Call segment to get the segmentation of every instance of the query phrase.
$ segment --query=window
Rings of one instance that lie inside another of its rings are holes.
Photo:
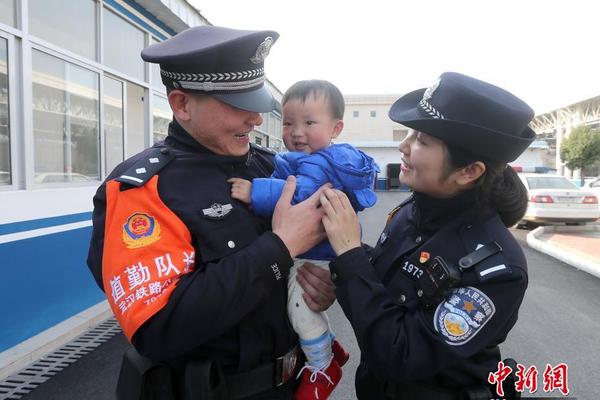
[[[7,46],[7,40],[0,37],[0,185],[11,185],[10,152],[10,127],[9,122],[8,72],[7,61],[8,63]]]
[[[154,95],[153,98],[153,143],[160,141],[165,139],[168,134],[168,130],[169,124],[172,120],[172,111],[168,102],[166,98],[160,96]]]
[[[161,77],[159,64],[154,63],[150,63],[150,67],[152,83],[152,87],[157,90],[162,91],[164,94],[166,91],[166,89],[162,82],[162,77]],[[151,39],[151,44],[155,44],[160,42],[154,38]]]
[[[376,117],[376,111],[372,110],[371,112],[370,110],[370,117]]]
[[[145,134],[146,130],[145,103],[144,94],[145,96],[145,88],[127,81],[126,87],[127,93],[126,99],[127,115],[127,140],[126,138],[127,148],[126,157],[129,157],[143,150],[146,146]]]
[[[260,137],[255,137],[255,143],[258,145],[262,145],[262,138]]]
[[[56,1],[40,0],[29,0],[29,25],[31,33],[44,40],[62,47],[91,59],[97,60],[96,33],[96,2],[92,0],[63,0],[58,5]]]
[[[0,0],[0,22],[15,27],[15,0]]]
[[[33,105],[34,167],[37,184],[47,173],[62,177],[61,183],[79,180],[75,178],[79,174],[95,180],[99,179],[99,106],[98,75],[93,72],[33,49],[32,60]]]
[[[103,95],[104,113],[104,127],[105,155],[106,173],[109,174],[124,158],[124,124],[123,113],[124,109],[123,98],[123,82],[108,77],[104,77],[104,91]]]
[[[353,111],[353,117],[355,118],[359,117],[359,111]]]
[[[144,32],[104,7],[103,16],[104,23],[103,32],[103,36],[104,64],[141,81],[145,80],[144,69],[144,64],[140,56],[140,52],[144,48],[145,38]]]
[[[402,130],[393,130],[393,141],[399,141],[397,142],[404,140],[408,134],[408,130],[404,129],[400,129]]]

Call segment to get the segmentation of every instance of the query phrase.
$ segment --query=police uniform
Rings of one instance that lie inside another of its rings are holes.
[[[338,300],[354,329],[361,352],[361,362],[356,375],[356,391],[359,399],[421,399],[444,400],[491,397],[486,384],[489,373],[496,370],[501,357],[498,346],[515,324],[528,281],[526,260],[519,245],[491,206],[477,206],[475,192],[470,190],[452,198],[442,199],[416,193],[390,213],[385,229],[374,249],[356,248],[341,255],[330,264]],[[517,157],[535,137],[527,126],[534,112],[518,99],[499,88],[459,74],[446,73],[430,88],[410,93],[396,102],[389,115],[395,121],[439,138],[483,159],[507,162]],[[502,136],[516,135],[513,139],[497,140],[496,118],[510,118],[497,130],[507,132]],[[477,117],[465,113],[470,107]],[[482,140],[493,141],[480,147]],[[497,104],[489,104],[500,98]]]
[[[291,384],[282,385],[293,373],[296,366],[297,338],[287,319],[286,276],[293,262],[285,245],[270,229],[270,221],[256,216],[245,204],[231,198],[228,178],[237,177],[249,180],[270,175],[274,167],[274,152],[251,144],[248,154],[241,156],[217,155],[198,142],[173,119],[167,139],[121,163],[99,188],[94,198],[93,231],[88,264],[98,284],[106,293],[108,301],[126,336],[146,360],[134,352],[133,360],[125,361],[118,387],[123,387],[117,398],[131,398],[146,390],[152,396],[165,387],[153,389],[131,387],[146,382],[155,365],[149,364],[139,375],[123,376],[127,364],[135,369],[146,362],[161,362],[160,367],[167,367],[168,398],[205,399],[215,389],[219,394],[216,398],[291,398]],[[270,31],[239,31],[216,27],[197,27],[143,51],[144,60],[160,63],[164,83],[169,88],[212,95],[236,107],[252,111],[270,111],[276,103],[264,85],[263,60],[278,34]],[[215,375],[223,379],[215,383]]]

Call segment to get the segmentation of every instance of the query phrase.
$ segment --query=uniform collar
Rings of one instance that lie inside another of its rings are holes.
[[[170,147],[173,147],[177,149],[203,154],[208,156],[208,159],[215,159],[215,161],[237,163],[243,163],[247,162],[254,152],[251,147],[249,153],[241,156],[227,156],[219,155],[201,144],[196,140],[174,119],[173,119],[169,125],[168,135],[165,140],[165,144]]]
[[[447,198],[435,198],[422,193],[415,192],[413,196],[413,200],[412,221],[418,231],[425,234],[430,235],[434,233],[450,221],[470,210],[475,204],[475,194],[473,190],[470,190],[453,197]]]

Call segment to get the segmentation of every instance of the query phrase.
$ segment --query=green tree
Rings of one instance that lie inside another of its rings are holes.
[[[600,160],[600,132],[593,130],[587,126],[578,126],[572,130],[568,137],[563,140],[560,147],[560,155],[561,159],[570,170],[582,169]],[[583,186],[584,177],[583,172],[581,175],[581,183]]]

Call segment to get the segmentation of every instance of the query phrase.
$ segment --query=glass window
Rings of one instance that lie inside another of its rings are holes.
[[[123,106],[123,82],[108,77],[104,77],[104,84],[103,102],[104,106],[104,129],[105,153],[106,173],[109,174],[124,158],[124,143],[123,139],[124,131]]]
[[[126,134],[127,152],[126,157],[129,157],[139,152],[145,148],[145,135],[146,129],[145,118],[145,100],[144,98],[145,92],[143,87],[127,82],[126,86],[127,90],[126,102],[127,128]]]
[[[42,183],[53,181],[67,182],[99,179],[99,107],[98,74],[38,51],[34,50],[32,56],[34,155],[35,183]]]
[[[62,0],[58,5],[56,1],[41,0],[29,0],[29,26],[30,32],[39,38],[62,47],[96,61],[96,2],[92,0]]]
[[[140,56],[140,52],[144,47],[144,43],[145,35],[143,31],[137,28],[129,22],[121,18],[104,7],[103,16],[104,25],[103,30],[103,44],[104,64],[139,80],[144,81],[144,64]]]
[[[152,85],[155,89],[159,91],[166,92],[166,89],[162,82],[162,77],[161,77],[159,64],[154,63],[150,63],[150,69],[151,73]],[[153,37],[151,40],[151,44],[155,44],[160,42]]]
[[[353,111],[353,117],[355,118],[359,117],[359,111]]]
[[[164,140],[168,133],[168,126],[172,119],[172,111],[168,102],[165,98],[160,96],[154,95],[153,98],[153,142],[155,143],[159,141]]]
[[[370,111],[370,117],[376,117],[376,111]]]
[[[577,186],[564,177],[558,176],[553,177],[527,177],[526,179],[530,190],[531,189],[577,189]]]
[[[0,0],[0,22],[15,27],[15,0]]]
[[[0,38],[0,185],[7,185],[11,184],[10,151],[9,120],[8,73],[7,60],[8,62],[7,49],[7,40]]]

